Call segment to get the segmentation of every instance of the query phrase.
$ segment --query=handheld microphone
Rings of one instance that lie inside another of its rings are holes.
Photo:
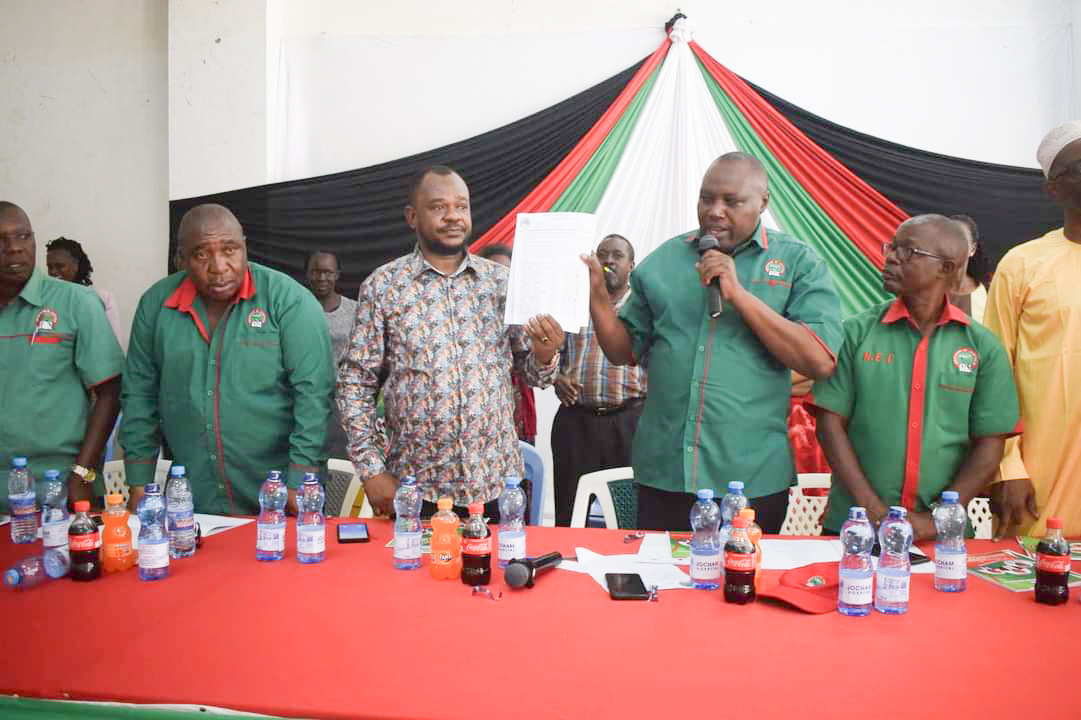
[[[707,287],[707,293],[709,308],[709,313],[711,318],[718,318],[723,311],[723,304],[718,279],[714,278],[712,282]],[[698,240],[698,252],[700,257],[710,250],[715,250],[722,251],[715,236],[707,233],[701,236]]]
[[[556,566],[562,561],[563,557],[560,552],[554,552],[531,559],[519,559],[511,560],[505,568],[504,575],[507,585],[516,589],[533,587],[535,577],[540,573]]]

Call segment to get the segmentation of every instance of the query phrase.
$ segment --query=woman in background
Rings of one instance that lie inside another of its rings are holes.
[[[91,278],[93,268],[89,258],[79,242],[64,237],[60,237],[46,244],[48,274],[52,277],[87,286],[92,286]],[[122,338],[119,316],[114,297],[109,292],[96,287],[92,287],[104,306],[107,318],[118,341]]]
[[[984,311],[987,300],[987,290],[989,286],[993,269],[979,244],[979,229],[974,219],[967,215],[954,215],[950,217],[966,228],[970,247],[969,258],[966,268],[956,292],[951,294],[950,301],[963,310],[975,321],[982,323]]]

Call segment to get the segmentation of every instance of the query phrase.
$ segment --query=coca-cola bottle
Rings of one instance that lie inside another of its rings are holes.
[[[754,545],[749,538],[747,531],[749,520],[744,516],[733,517],[731,534],[725,545],[725,561],[724,598],[727,603],[746,604],[755,600],[756,594],[754,581],[756,554]]]
[[[1060,518],[1052,517],[1047,520],[1047,532],[1039,542],[1036,549],[1037,555],[1035,597],[1037,602],[1052,605],[1065,604],[1069,598],[1068,581],[1071,568],[1071,556],[1069,544],[1062,536],[1062,522]]]
[[[483,519],[483,513],[484,507],[482,503],[472,503],[467,507],[470,515],[463,529],[462,542],[462,567],[461,576],[462,582],[468,585],[477,586],[489,584],[491,576],[491,538],[489,530]]]

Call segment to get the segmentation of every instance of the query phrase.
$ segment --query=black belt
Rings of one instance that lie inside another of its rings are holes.
[[[645,398],[637,397],[628,400],[619,405],[600,407],[588,407],[579,405],[571,406],[574,408],[591,414],[597,416],[604,416],[618,413],[643,403]]]

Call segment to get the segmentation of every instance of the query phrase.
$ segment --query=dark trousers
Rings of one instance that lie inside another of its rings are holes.
[[[553,457],[553,484],[555,507],[555,525],[569,527],[579,479],[582,475],[599,470],[629,466],[631,462],[631,443],[644,403],[639,399],[626,402],[618,411],[602,412],[580,406],[561,406],[554,417],[551,435],[551,445]]]
[[[638,492],[638,528],[644,530],[659,530],[690,531],[690,511],[697,498],[694,494],[664,491],[642,485],[636,485]],[[756,511],[756,523],[761,527],[764,534],[778,534],[785,518],[788,502],[788,489],[780,492],[755,498],[749,498],[749,507]],[[716,498],[719,504],[720,498]]]
[[[498,498],[489,502],[484,505],[484,515],[490,523],[498,524],[500,521]],[[425,520],[430,519],[432,515],[436,513],[438,509],[436,504],[425,500],[422,503],[421,514],[421,518]],[[459,517],[463,523],[467,521],[469,517],[468,507],[454,506],[452,509]]]

